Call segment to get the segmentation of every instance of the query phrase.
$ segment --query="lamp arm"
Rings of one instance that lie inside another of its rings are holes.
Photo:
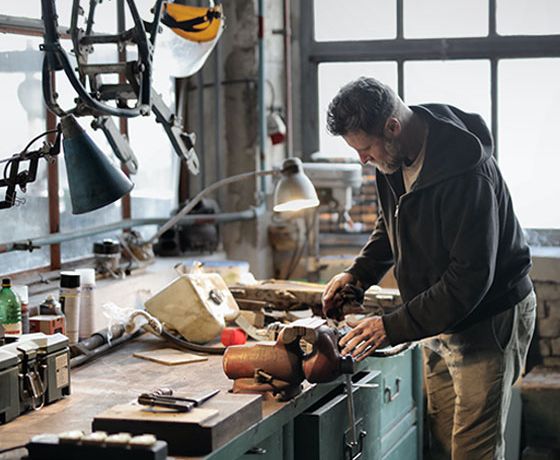
[[[273,170],[254,171],[243,173],[222,179],[212,184],[201,191],[191,200],[175,215],[162,225],[158,230],[147,242],[152,243],[160,237],[164,233],[178,223],[181,218],[192,210],[204,197],[221,187],[251,177],[256,177],[279,174],[279,169],[271,169]]]

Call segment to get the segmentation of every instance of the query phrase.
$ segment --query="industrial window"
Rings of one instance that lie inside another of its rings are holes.
[[[0,72],[2,109],[0,113],[0,131],[2,138],[0,160],[4,160],[21,151],[31,139],[46,130],[46,109],[42,101],[42,95],[40,75],[42,59],[42,54],[38,49],[41,38],[14,35],[2,35],[0,42]],[[49,218],[47,188],[47,165],[44,160],[39,163],[36,181],[28,186],[27,193],[22,194],[20,190],[16,190],[16,197],[21,205],[5,209],[0,209],[0,241],[7,242],[40,236],[49,233]],[[30,252],[14,252],[0,255],[1,273],[33,267],[47,265],[49,261],[49,252],[46,248]],[[39,139],[30,149],[36,149],[41,146],[43,139]],[[0,188],[0,200],[4,200],[6,188]],[[6,162],[0,164],[1,170],[4,178]]]
[[[488,35],[488,0],[470,0],[466,1],[456,0],[403,0],[404,32],[404,38],[439,38],[462,37],[479,37]]]
[[[558,134],[560,123],[560,113],[558,109],[560,98],[560,59],[510,59],[501,61],[499,65],[498,98],[498,143],[500,147],[500,164],[502,172],[510,188],[518,215],[523,226],[527,228],[560,228],[560,213],[556,204],[560,193],[558,174],[560,170],[560,141]]]
[[[41,70],[43,54],[39,49],[41,42],[41,2],[6,2],[0,13],[0,76],[2,80],[1,94],[3,106],[0,116],[3,138],[0,161],[18,152],[35,136],[47,130],[48,123],[54,128],[55,121],[48,122],[41,87]],[[131,197],[131,217],[167,217],[176,204],[179,162],[161,125],[157,124],[153,115],[127,121],[129,139],[139,164],[139,172],[130,178],[135,184]],[[16,192],[21,204],[8,209],[0,209],[0,244],[48,236],[50,231],[49,201],[47,163],[41,158],[36,181],[28,184],[26,193]],[[5,274],[43,268],[58,268],[59,264],[92,255],[93,242],[118,233],[113,232],[94,235],[60,243],[60,253],[49,251],[49,246],[27,251],[0,253],[0,273]],[[79,215],[72,215],[63,152],[57,158],[59,188],[54,200],[58,202],[60,232],[78,231],[120,221],[123,217],[123,207],[120,201],[90,213]],[[94,30],[113,33],[117,30],[116,2],[99,3]],[[153,85],[172,108],[174,103],[174,81],[165,75],[165,69],[154,69]],[[78,121],[95,143],[114,163],[118,163],[104,135],[90,127],[92,117],[79,117]],[[55,83],[60,105],[64,108],[74,106],[75,92],[61,71]],[[118,56],[115,45],[97,45],[90,62],[117,62]],[[56,2],[61,30],[69,24],[72,2]],[[154,0],[135,0],[142,18],[149,19]],[[18,17],[17,33],[11,25],[13,17]],[[61,40],[65,49],[70,50],[70,40]],[[115,75],[106,78],[106,82],[117,83]],[[40,148],[43,138],[33,144],[33,149]],[[148,237],[156,230],[144,227]],[[1,199],[4,199],[5,188],[0,188]],[[129,16],[126,24],[131,23]]]
[[[407,104],[417,104],[429,101],[451,104],[456,106],[467,112],[479,113],[488,125],[491,126],[491,117],[490,64],[489,60],[456,60],[452,61],[408,61],[404,63],[404,99]]]
[[[397,87],[397,67],[395,63],[391,62],[377,62],[373,63],[359,62],[347,62],[343,63],[330,63],[320,64],[318,73],[319,87],[319,121],[320,125],[323,129],[320,130],[320,148],[317,157],[326,159],[333,158],[347,157],[354,160],[358,160],[357,154],[345,142],[340,136],[332,136],[324,128],[326,125],[326,114],[328,105],[330,101],[339,88],[352,79],[364,75],[378,75],[378,78],[395,88]]]
[[[496,143],[496,156],[510,188],[518,216],[533,244],[560,245],[560,214],[544,206],[560,196],[560,182],[552,175],[559,169],[560,143],[554,135],[560,119],[556,109],[560,100],[560,3],[554,0],[397,0],[393,2],[344,2],[343,9],[320,0],[301,2],[302,84],[302,150],[307,159],[318,150],[325,157],[356,158],[343,141],[334,139],[325,132],[326,106],[343,84],[360,75],[372,75],[394,87],[406,103],[446,102],[481,115],[493,132]],[[324,19],[328,8],[337,23],[315,21]],[[360,29],[359,33],[350,31],[357,23]],[[355,19],[355,11],[360,11],[362,20]],[[393,75],[386,73],[389,68],[395,69]],[[393,24],[397,34],[391,34]]]
[[[391,38],[396,37],[396,0],[357,0],[341,2],[340,0],[322,0],[315,3],[314,13],[315,39],[319,41],[356,40]]]
[[[501,35],[543,35],[560,34],[560,3],[556,0],[497,0],[497,33]]]

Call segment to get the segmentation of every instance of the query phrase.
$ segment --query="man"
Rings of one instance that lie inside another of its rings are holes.
[[[531,265],[529,250],[513,210],[511,198],[494,158],[492,137],[481,117],[444,104],[406,106],[389,87],[374,79],[363,77],[344,86],[329,105],[327,121],[329,133],[342,136],[349,146],[356,150],[362,163],[371,163],[377,168],[376,181],[380,211],[375,229],[351,267],[329,281],[323,295],[323,313],[330,315],[336,293],[349,283],[365,288],[377,283],[393,264],[403,303],[394,313],[366,318],[354,324],[352,330],[340,342],[343,352],[361,360],[378,347],[424,339],[424,368],[433,457],[460,459],[504,459],[504,428],[513,384],[521,373],[534,327],[536,300],[528,273]]]

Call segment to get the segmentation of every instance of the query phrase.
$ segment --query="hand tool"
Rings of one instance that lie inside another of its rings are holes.
[[[221,390],[217,389],[211,391],[198,397],[174,396],[173,394],[173,390],[169,388],[160,388],[148,393],[142,393],[138,398],[138,403],[143,405],[163,407],[173,409],[180,412],[187,412],[200,405],[217,394]]]

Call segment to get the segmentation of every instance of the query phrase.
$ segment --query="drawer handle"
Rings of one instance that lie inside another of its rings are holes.
[[[253,447],[255,448],[249,449],[246,453],[246,455],[263,455],[267,454],[267,450],[263,448],[257,447]]]
[[[396,390],[394,394],[390,386],[386,386],[384,390],[385,401],[388,403],[393,401],[399,397],[400,393],[400,387],[401,379],[402,378],[398,377],[395,380],[395,384]]]

